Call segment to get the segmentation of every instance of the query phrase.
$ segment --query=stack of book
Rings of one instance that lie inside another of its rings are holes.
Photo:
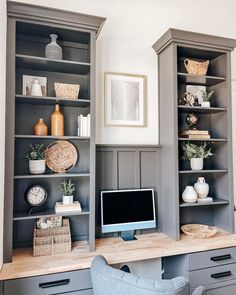
[[[63,202],[56,202],[55,207],[55,211],[56,213],[71,212],[80,212],[82,211],[80,203],[78,201],[74,201],[73,204],[63,204]]]
[[[85,137],[89,137],[90,135],[90,114],[86,115],[88,116],[80,115],[78,117],[78,134],[76,135],[83,137],[83,136]]]
[[[205,140],[206,139],[210,139],[209,131],[208,130],[204,130],[192,129],[193,130],[188,130],[180,132],[179,136],[182,137],[190,139],[201,139]]]

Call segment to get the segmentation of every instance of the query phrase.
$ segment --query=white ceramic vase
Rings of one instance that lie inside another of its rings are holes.
[[[198,197],[196,192],[193,187],[194,186],[186,186],[185,190],[183,191],[182,196],[183,201],[189,203],[193,203],[197,201]]]
[[[71,195],[67,196],[63,195],[63,204],[65,205],[69,205],[73,204],[73,195]]]
[[[51,41],[52,42],[47,45],[46,44],[45,51],[45,57],[51,59],[63,60],[62,59],[62,48],[57,44],[57,40],[58,36],[55,34],[50,34]]]
[[[42,89],[40,84],[38,80],[39,79],[35,79],[31,87],[31,92],[29,93],[33,96],[42,96]]]
[[[194,188],[196,191],[198,195],[198,199],[199,198],[203,199],[207,197],[209,192],[209,185],[205,182],[205,178],[203,177],[198,177],[198,181],[194,184]]]
[[[41,174],[45,173],[46,168],[45,161],[46,160],[29,160],[29,170],[31,174]]]
[[[210,107],[210,102],[208,101],[203,101],[202,103],[201,101],[201,106],[204,107]]]
[[[190,166],[192,170],[202,170],[203,168],[203,158],[191,158],[190,161]]]

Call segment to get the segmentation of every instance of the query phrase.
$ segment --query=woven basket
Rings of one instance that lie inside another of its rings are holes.
[[[209,60],[208,60],[201,62],[188,59],[185,59],[184,62],[184,64],[188,74],[199,75],[206,75],[208,68],[209,64]]]
[[[70,228],[69,219],[64,219],[63,221],[63,225],[62,227],[58,227],[45,229],[36,229],[36,225],[34,230],[33,251],[33,256],[43,256],[55,254],[60,254],[67,253],[71,251],[71,239]]]
[[[214,227],[210,227],[206,225],[200,224],[187,224],[182,226],[181,225],[181,230],[187,235],[193,238],[208,238],[213,236],[217,233],[217,229]]]
[[[72,84],[58,83],[54,83],[54,87],[56,95],[57,98],[66,99],[77,99],[79,94],[80,86],[81,85],[76,84]]]

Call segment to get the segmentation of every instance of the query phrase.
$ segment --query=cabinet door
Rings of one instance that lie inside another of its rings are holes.
[[[223,295],[221,294],[230,295],[235,295],[236,293],[236,284],[232,284],[234,285],[223,286],[225,287],[220,287],[209,290],[206,291],[206,295]]]

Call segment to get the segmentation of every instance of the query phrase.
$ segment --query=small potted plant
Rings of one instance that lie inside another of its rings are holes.
[[[61,184],[60,182],[59,189],[62,191],[63,195],[63,204],[67,205],[72,204],[73,204],[73,193],[75,190],[75,183],[73,183],[72,184],[71,179],[67,180],[64,180]]]
[[[41,174],[45,173],[46,166],[45,163],[44,153],[45,151],[44,144],[33,144],[35,145],[30,144],[30,149],[31,149],[26,156],[27,159],[29,159],[29,172],[32,174]]]
[[[186,142],[182,144],[183,153],[184,151],[183,158],[185,160],[190,160],[190,166],[192,170],[202,170],[203,168],[203,159],[205,159],[213,155],[211,152],[211,148],[207,149],[207,145],[204,141],[204,143],[200,145],[197,145],[192,143]]]
[[[202,91],[202,96],[203,102],[201,102],[201,106],[204,107],[210,107],[210,100],[213,94],[214,94],[214,90],[213,90],[209,92],[205,91]]]

